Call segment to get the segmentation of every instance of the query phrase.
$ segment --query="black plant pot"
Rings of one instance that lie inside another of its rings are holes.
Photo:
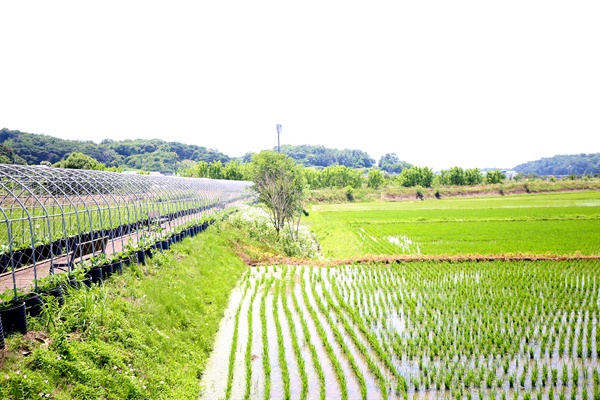
[[[66,240],[64,239],[59,239],[52,243],[52,253],[55,257],[62,254],[63,250],[63,249],[66,245]]]
[[[30,264],[32,263],[33,255],[33,248],[29,247],[31,248],[26,248],[21,251],[22,253],[20,262],[21,266],[25,266]]]
[[[3,253],[3,254],[0,255],[0,274],[6,272],[10,269],[9,264],[10,266],[9,259],[10,259],[8,255]]]
[[[152,249],[146,249],[144,252],[146,257],[148,258],[152,258],[153,254]]]
[[[11,264],[9,260],[9,265],[15,265],[14,266],[15,270],[16,269],[20,268],[22,264],[22,260],[24,259],[23,253],[21,250],[17,250],[12,253],[12,264]]]
[[[90,275],[88,274],[83,278],[85,279],[81,280],[79,287],[83,287],[84,285],[88,287],[91,287],[92,283],[92,279]]]
[[[87,275],[90,277],[92,283],[97,284],[102,284],[103,280],[102,281],[103,273],[102,268],[100,267],[96,267],[89,270]]]
[[[69,276],[68,281],[69,279],[69,284],[72,288],[77,289],[80,287],[81,283],[80,280],[79,282],[75,276]]]
[[[35,250],[36,261],[46,260],[50,258],[51,256],[51,245],[47,244],[43,244],[36,247]]]
[[[17,300],[9,305],[8,307],[0,309],[0,319],[2,320],[3,330],[5,336],[12,333],[19,332],[22,334],[26,334],[27,332],[26,313],[25,302]]]
[[[122,262],[120,261],[114,262],[116,263],[111,264],[113,272],[113,274],[117,274],[122,275],[122,270],[123,272],[122,266]]]
[[[76,243],[80,242],[79,241],[78,237],[71,237],[67,238],[65,243],[65,247],[68,248],[68,251],[73,251],[75,247]]]
[[[163,240],[162,243],[162,247],[163,251],[166,250],[168,250],[170,246],[169,240]]]
[[[102,275],[103,279],[108,279],[113,273],[113,268],[112,264],[109,264],[101,266],[102,271]]]
[[[46,290],[42,292],[42,295],[51,296],[55,297],[57,299],[59,307],[64,305],[64,300],[63,291],[61,286],[57,287],[52,289]]]
[[[5,348],[4,337],[3,329],[2,324],[1,317],[0,319],[0,350],[3,350]]]
[[[146,264],[145,257],[145,251],[143,250],[139,250],[135,253],[137,253],[137,260],[140,264],[144,265]]]
[[[40,295],[33,292],[28,294],[24,297],[20,299],[25,303],[26,314],[35,317],[41,314],[43,307],[44,303]]]

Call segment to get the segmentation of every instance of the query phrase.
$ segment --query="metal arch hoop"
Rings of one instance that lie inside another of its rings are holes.
[[[0,246],[0,254],[3,264],[7,265],[10,257],[10,274],[0,272],[0,292],[11,289],[16,298],[17,289],[23,289],[15,278],[15,272],[24,269],[32,268],[33,276],[27,284],[35,286],[45,270],[40,266],[49,265],[48,273],[54,273],[54,263],[60,256],[62,246],[67,249],[67,255],[78,240],[96,235],[107,236],[112,240],[112,253],[117,250],[116,243],[120,241],[119,248],[124,249],[126,240],[137,242],[142,238],[160,241],[163,229],[170,234],[198,223],[206,216],[236,202],[249,199],[253,196],[246,190],[252,183],[244,181],[230,181],[196,178],[132,175],[101,171],[70,170],[37,166],[21,166],[0,164]],[[17,239],[31,243],[32,264],[21,265],[13,256]],[[38,243],[49,243],[51,258],[47,261],[35,252],[40,250]],[[154,223],[160,229],[152,230]],[[13,278],[10,287],[7,278]],[[58,243],[65,243],[57,247],[53,246]]]

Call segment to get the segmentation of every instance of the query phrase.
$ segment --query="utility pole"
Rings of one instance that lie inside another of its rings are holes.
[[[278,142],[277,151],[280,152],[280,134],[282,130],[282,125],[280,124],[276,124],[276,128],[278,136]]]

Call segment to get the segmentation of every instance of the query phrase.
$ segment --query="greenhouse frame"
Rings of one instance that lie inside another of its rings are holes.
[[[0,164],[0,293],[12,292],[16,299],[18,292],[32,288],[36,290],[39,279],[60,272],[72,272],[74,268],[88,264],[98,259],[122,256],[128,252],[152,247],[160,249],[182,235],[199,232],[207,227],[211,215],[238,202],[250,200],[253,196],[250,182],[117,173],[111,172]]]

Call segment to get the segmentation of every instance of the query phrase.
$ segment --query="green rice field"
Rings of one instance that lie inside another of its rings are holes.
[[[594,399],[600,397],[600,299],[600,260],[578,261],[494,262],[426,262],[354,265],[326,268],[313,267],[273,266],[253,268],[244,277],[233,295],[230,310],[222,323],[220,353],[209,362],[202,384],[201,398],[252,399],[290,398],[297,399],[393,399],[397,398],[440,399],[503,399]]]
[[[600,254],[600,191],[469,198],[453,198],[437,200],[392,202],[350,203],[313,206],[306,221],[316,235],[326,257],[343,258],[374,254],[424,254],[429,255],[486,254],[508,254],[512,253],[570,255],[579,253],[589,255]]]

